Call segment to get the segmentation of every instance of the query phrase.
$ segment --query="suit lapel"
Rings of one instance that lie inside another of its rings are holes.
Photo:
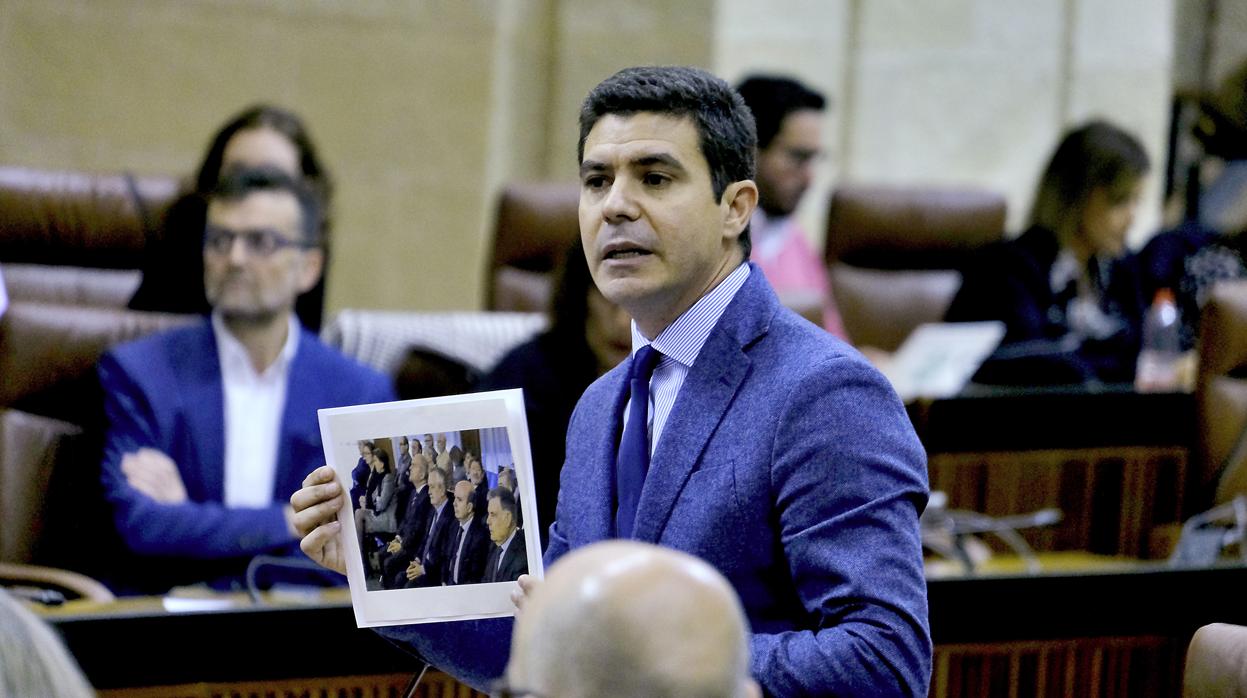
[[[496,581],[498,558],[501,548],[491,541],[489,552],[487,556],[485,573],[484,577],[486,581],[491,582]]]
[[[654,453],[638,505],[634,536],[638,540],[657,543],[671,515],[674,505],[690,475],[700,466],[702,453],[749,371],[751,362],[744,350],[765,333],[774,312],[775,299],[758,268],[754,267],[745,283],[737,293],[703,346],[680,391]]]
[[[214,335],[209,322],[205,321],[183,337],[184,341],[173,347],[172,365],[178,380],[176,388],[182,396],[182,412],[188,425],[186,437],[190,444],[189,451],[194,454],[197,463],[179,463],[184,483],[190,496],[201,501],[223,501],[224,455],[224,398],[219,356]]]
[[[622,415],[629,393],[626,378],[629,364],[624,364],[609,374],[611,379],[605,393],[613,396],[613,401],[602,408],[608,411],[606,415],[585,418],[586,423],[607,426],[584,436],[590,442],[584,476],[574,470],[581,486],[589,489],[576,500],[577,520],[577,540],[571,540],[573,547],[586,542],[601,540],[615,536],[614,507],[616,491],[615,464],[622,425]]]

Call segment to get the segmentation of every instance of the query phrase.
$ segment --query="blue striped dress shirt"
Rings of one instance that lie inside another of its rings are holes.
[[[743,263],[713,289],[701,298],[651,341],[643,336],[633,320],[632,327],[632,355],[649,343],[663,355],[654,371],[650,384],[649,426],[649,453],[653,454],[683,383],[707,339],[729,304],[749,276],[751,269],[749,263]],[[627,422],[631,399],[624,409],[624,427]]]

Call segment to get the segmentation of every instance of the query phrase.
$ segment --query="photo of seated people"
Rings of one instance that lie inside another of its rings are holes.
[[[520,511],[520,492],[505,426],[466,431],[413,434],[359,441],[359,460],[353,470],[350,497],[367,586],[370,591],[405,589],[514,581],[527,571],[527,555]]]

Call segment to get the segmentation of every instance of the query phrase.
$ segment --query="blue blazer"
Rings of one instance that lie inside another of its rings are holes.
[[[325,463],[316,409],[394,400],[390,380],[325,346],[312,334],[303,329],[290,370],[281,432],[272,436],[279,444],[272,505],[262,508],[229,508],[224,505],[224,395],[216,342],[209,320],[197,324],[148,337],[116,347],[101,358],[98,371],[104,394],[107,427],[101,478],[119,535],[128,548],[139,555],[203,560],[246,557],[290,546],[298,540],[288,532],[282,509],[308,472]],[[168,454],[178,466],[189,500],[181,505],[159,504],[129,486],[119,466],[123,455],[145,446]]]
[[[656,448],[639,501],[634,538],[687,552],[712,563],[735,587],[752,627],[752,672],[770,695],[926,695],[930,672],[931,650],[918,518],[928,497],[925,453],[902,406],[887,381],[854,350],[782,306],[756,266],[705,343],[685,381]],[[586,390],[570,423],[556,521],[551,528],[547,565],[571,549],[614,536],[614,460],[626,401],[629,362],[624,362]]]
[[[634,538],[688,552],[712,563],[735,586],[752,628],[752,672],[768,695],[927,695],[932,655],[918,518],[928,498],[925,453],[903,408],[887,381],[853,349],[781,306],[759,269],[755,267],[711,334],[684,383],[657,447],[639,502]],[[614,537],[614,462],[626,400],[629,362],[625,362],[587,388],[570,422],[555,523],[551,525],[545,566],[576,547]],[[380,628],[382,634],[408,642],[432,662],[479,687],[501,672],[507,658],[508,620]]]

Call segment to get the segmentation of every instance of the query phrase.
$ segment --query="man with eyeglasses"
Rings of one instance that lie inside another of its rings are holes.
[[[157,563],[134,578],[111,580],[122,589],[157,593],[173,585],[207,581],[218,588],[237,585],[249,559],[258,554],[293,554],[299,552],[288,501],[305,474],[324,461],[316,411],[320,408],[393,400],[391,381],[332,350],[300,326],[293,311],[296,298],[319,281],[324,257],[319,238],[320,202],[312,190],[281,172],[264,169],[229,172],[209,198],[203,248],[206,292],[213,313],[203,321],[116,347],[100,360],[99,375],[104,394],[107,428],[101,475],[103,488],[122,542],[134,554]]]
[[[771,284],[782,302],[841,338],[847,339],[831,290],[824,263],[793,216],[801,200],[813,181],[815,166],[823,154],[822,123],[827,102],[822,95],[797,81],[786,77],[755,75],[745,79],[736,88],[755,118],[758,139],[756,182],[758,189],[758,205],[751,220],[752,258]]]

